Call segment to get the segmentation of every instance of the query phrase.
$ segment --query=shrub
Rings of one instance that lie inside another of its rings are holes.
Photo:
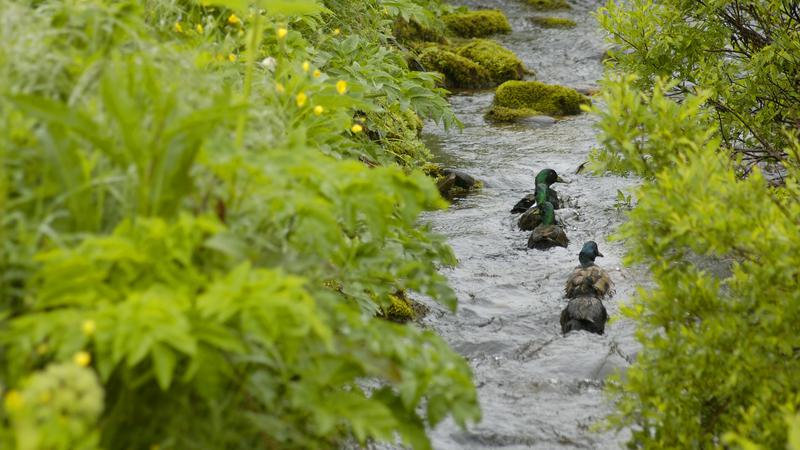
[[[670,0],[656,3],[637,0],[623,3],[611,2],[597,16],[610,35],[614,49],[603,96],[608,109],[600,113],[600,149],[591,156],[599,170],[640,175],[646,181],[636,195],[637,203],[619,234],[629,247],[628,263],[645,264],[652,272],[656,287],[642,291],[624,313],[636,321],[642,349],[634,364],[612,390],[619,405],[614,425],[633,428],[630,448],[786,448],[788,442],[796,444],[796,423],[790,441],[784,416],[794,417],[800,404],[798,342],[794,328],[800,317],[797,286],[800,248],[796,226],[800,220],[800,163],[796,109],[800,6],[777,1],[690,3]],[[781,187],[771,188],[764,172],[769,171],[783,181]]]
[[[375,318],[398,290],[416,291],[454,308],[455,296],[435,267],[456,262],[450,248],[418,220],[420,212],[445,206],[432,180],[412,168],[425,163],[428,151],[418,144],[419,117],[457,125],[434,75],[408,70],[402,50],[388,46],[393,20],[425,10],[420,4],[400,1],[384,12],[377,2],[335,1],[259,1],[260,10],[227,9],[199,3],[166,1],[0,2],[0,36],[9,43],[0,49],[0,212],[3,240],[0,253],[0,377],[6,401],[0,417],[0,448],[179,448],[183,449],[334,448],[346,440],[402,441],[415,448],[431,448],[425,430],[451,415],[460,425],[479,416],[468,364],[433,333]],[[70,379],[49,402],[28,411],[32,399],[46,397],[52,379]],[[402,141],[402,155],[390,146],[393,140]]]
[[[446,15],[442,18],[449,32],[456,36],[466,38],[479,38],[488,36],[494,34],[503,34],[511,32],[511,27],[506,17],[501,10],[481,10],[477,11],[460,12]]]
[[[637,74],[636,85],[646,91],[650,91],[657,79],[666,77],[677,81],[670,85],[670,96],[678,98],[695,93],[698,88],[711,92],[702,108],[711,111],[705,120],[718,127],[722,151],[745,160],[744,171],[757,164],[779,162],[786,157],[785,148],[789,142],[783,129],[797,129],[800,112],[791,106],[800,95],[800,85],[797,81],[797,74],[800,70],[800,41],[797,30],[800,25],[800,6],[776,0],[749,0],[743,3],[728,0],[698,5],[672,0],[655,3],[643,0],[624,3],[609,2],[597,16],[600,23],[610,33],[611,55],[617,71]]]
[[[795,288],[800,240],[795,238],[800,212],[800,188],[796,182],[800,170],[788,166],[790,181],[785,188],[791,201],[776,202],[759,170],[744,180],[738,179],[735,164],[719,153],[720,140],[715,129],[705,129],[701,106],[710,93],[687,97],[681,105],[666,96],[672,86],[657,84],[652,95],[644,94],[625,82],[611,83],[603,97],[609,108],[602,115],[603,142],[630,161],[639,160],[635,168],[650,180],[636,194],[638,201],[618,235],[629,245],[628,263],[647,264],[658,287],[641,293],[624,312],[638,322],[638,336],[644,347],[623,381],[612,390],[617,396],[619,411],[615,424],[634,427],[631,445],[638,448],[712,447],[727,432],[733,431],[769,448],[782,448],[786,441],[785,423],[776,406],[798,407],[800,396],[796,380],[800,373],[792,324],[800,320],[800,295]],[[794,147],[790,152],[795,156],[800,148]],[[658,151],[656,158],[644,156]]]

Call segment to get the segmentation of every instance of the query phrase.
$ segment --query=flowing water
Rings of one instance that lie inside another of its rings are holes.
[[[616,192],[635,185],[636,180],[607,176],[577,175],[575,171],[595,143],[594,118],[586,114],[558,121],[531,120],[524,124],[493,126],[482,119],[493,99],[492,91],[452,95],[451,104],[465,127],[462,132],[426,127],[425,139],[445,167],[461,169],[486,182],[481,192],[455,202],[449,209],[425,216],[438,233],[446,235],[458,258],[459,266],[444,271],[461,300],[457,314],[435,308],[424,321],[469,361],[473,369],[484,420],[464,431],[448,421],[431,432],[436,450],[481,449],[621,448],[627,433],[595,432],[591,427],[613,409],[602,391],[605,377],[617,370],[624,370],[637,352],[633,324],[619,317],[619,307],[647,277],[642,271],[621,268],[622,245],[606,241],[625,218],[615,207]],[[483,0],[461,2],[473,8],[495,8],[505,10],[514,32],[496,39],[519,55],[540,81],[580,88],[594,88],[602,74],[603,39],[591,14],[600,4],[585,0],[570,0],[574,9],[552,13],[537,13],[522,0]],[[578,264],[577,253],[586,240],[596,240],[605,257],[598,260],[616,283],[616,295],[604,303],[611,317],[620,319],[609,323],[603,336],[578,331],[562,337],[558,318],[565,304],[562,291],[568,274]],[[576,208],[566,221],[570,247],[541,251],[525,249],[528,233],[518,230],[510,209],[519,198],[532,191],[535,172],[549,166],[571,182],[552,186],[561,194],[573,198]],[[579,23],[575,29],[541,29],[527,19],[535,15],[568,17]]]

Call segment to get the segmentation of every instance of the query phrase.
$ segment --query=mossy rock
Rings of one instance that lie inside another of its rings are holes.
[[[491,109],[486,113],[485,117],[488,121],[497,122],[514,122],[529,117],[541,115],[543,114],[541,112],[528,108],[511,108],[493,105]]]
[[[470,175],[462,171],[450,169],[442,169],[442,175],[436,179],[437,185],[441,196],[446,199],[451,201],[457,198],[461,198],[466,196],[470,193],[483,188],[483,183]]]
[[[575,115],[581,113],[581,105],[590,104],[590,100],[573,89],[556,85],[549,85],[535,81],[508,81],[499,86],[496,91],[492,110],[487,114],[487,118],[492,117],[494,121],[503,118],[513,118],[513,120],[534,115],[533,112],[554,116]],[[515,112],[506,109],[523,110]]]
[[[565,0],[527,0],[527,3],[533,7],[538,10],[550,10],[567,9],[571,9],[570,4]]]
[[[495,34],[503,34],[511,32],[511,27],[505,15],[500,10],[483,10],[479,11],[471,11],[451,14],[443,16],[442,18],[449,32],[456,36],[466,38],[477,38],[489,36]]]
[[[492,86],[492,77],[488,70],[471,60],[450,51],[437,47],[429,47],[422,51],[419,56],[419,60],[423,66],[428,71],[434,71],[442,73],[444,77],[445,86],[449,88],[456,88],[475,89],[488,87]]]
[[[526,72],[525,68],[522,62],[514,53],[495,42],[483,39],[478,39],[467,44],[458,49],[457,54],[466,58],[478,64],[489,72],[492,81],[497,84],[511,80],[519,80],[523,79]]]
[[[407,21],[399,17],[393,24],[393,34],[398,41],[405,42],[432,42],[444,44],[447,43],[447,39],[442,31],[426,27],[415,21]]]
[[[390,304],[384,311],[382,316],[391,321],[399,323],[405,323],[419,319],[425,316],[429,310],[425,305],[408,298],[404,291],[398,291],[389,296]]]
[[[536,16],[534,17],[530,17],[529,21],[541,27],[546,28],[573,28],[577,26],[577,23],[571,19],[555,17],[544,17]]]

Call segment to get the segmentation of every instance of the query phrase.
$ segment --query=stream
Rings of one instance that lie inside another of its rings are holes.
[[[595,143],[594,117],[584,114],[558,121],[529,119],[525,124],[492,125],[482,118],[492,101],[493,90],[455,94],[449,99],[465,129],[446,132],[429,123],[425,129],[425,140],[443,166],[463,170],[486,183],[482,190],[456,202],[447,210],[427,214],[422,218],[447,238],[459,261],[458,267],[443,270],[459,297],[459,308],[455,315],[431,303],[432,311],[422,323],[437,332],[471,363],[484,419],[464,432],[449,420],[430,432],[435,450],[466,449],[488,449],[621,448],[629,433],[593,430],[593,426],[613,410],[602,388],[607,375],[626,368],[638,350],[633,323],[619,317],[620,305],[635,293],[636,286],[648,282],[645,271],[622,268],[623,244],[606,240],[624,220],[624,214],[615,207],[616,193],[637,184],[635,179],[574,173]],[[522,0],[482,0],[459,2],[474,9],[491,8],[504,10],[512,25],[513,33],[494,38],[515,52],[536,75],[535,80],[578,88],[595,88],[602,75],[603,38],[591,13],[601,5],[595,1],[571,0],[571,11],[537,12]],[[597,260],[615,282],[616,294],[604,303],[611,319],[603,336],[580,331],[562,337],[558,318],[567,301],[563,297],[564,282],[578,262],[577,255],[584,241],[595,240],[605,257]],[[519,231],[510,209],[519,198],[533,191],[534,174],[548,166],[570,182],[552,187],[573,199],[578,216],[566,220],[569,247],[538,251],[525,248],[529,232]],[[542,29],[527,19],[534,15],[568,17],[579,23],[574,29]]]

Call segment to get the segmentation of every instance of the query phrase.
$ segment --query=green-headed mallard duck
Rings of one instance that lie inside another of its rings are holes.
[[[607,312],[601,300],[592,296],[581,296],[570,300],[567,306],[562,312],[560,318],[562,333],[566,334],[571,331],[583,330],[598,334],[603,334],[605,325],[608,319]]]
[[[545,190],[547,200],[551,202],[555,209],[559,209],[560,204],[557,193],[550,187],[554,182],[563,182],[554,169],[545,168],[538,173],[535,178],[535,192],[526,196],[514,205],[510,213],[523,213],[530,209],[533,205],[537,203],[537,198],[541,189]]]
[[[601,298],[608,294],[613,288],[613,284],[605,270],[601,268],[594,263],[596,257],[603,257],[595,241],[588,241],[583,246],[579,254],[579,258],[580,266],[575,268],[566,283],[565,290],[565,294],[567,298],[574,298],[580,296],[592,296]]]
[[[568,239],[563,229],[555,223],[554,207],[548,200],[540,205],[542,219],[542,223],[533,230],[530,236],[527,244],[528,248],[534,248],[542,250],[557,246],[567,247],[568,243]]]

